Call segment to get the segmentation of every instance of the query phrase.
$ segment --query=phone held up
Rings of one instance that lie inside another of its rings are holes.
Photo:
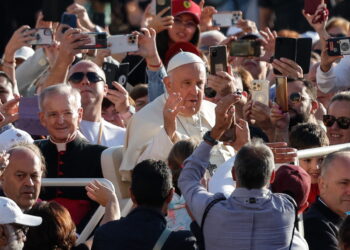
[[[287,81],[287,77],[281,76],[277,76],[276,79],[276,102],[280,107],[283,112],[288,112],[288,92]]]
[[[48,28],[39,28],[37,29],[29,29],[31,30],[35,30],[37,31],[29,36],[31,36],[35,38],[35,39],[28,42],[28,44],[33,45],[51,45],[53,42],[53,37],[52,30]]]
[[[327,52],[329,56],[333,56],[348,55],[350,54],[350,37],[339,37],[335,38],[332,38],[327,40],[328,51]]]
[[[267,80],[253,80],[252,85],[251,93],[253,102],[254,101],[259,102],[267,106],[269,106],[269,81]]]
[[[107,39],[108,43],[112,44],[110,45],[112,46],[108,48],[110,49],[112,54],[118,54],[128,52],[134,52],[138,50],[138,38],[136,35],[130,34],[126,34],[128,35],[117,35],[109,36]]]
[[[210,74],[216,75],[216,73],[220,71],[224,71],[227,72],[228,70],[227,65],[227,61],[226,46],[224,45],[220,45],[218,46],[212,46],[209,48],[210,62]]]
[[[221,12],[214,14],[212,18],[213,24],[214,26],[225,27],[229,27],[233,25],[236,25],[241,18],[242,20],[242,12],[240,11],[235,11],[231,12]]]
[[[79,49],[102,49],[107,48],[107,33],[103,32],[90,32],[86,33],[89,37],[91,41],[87,44],[83,46],[79,47]]]
[[[126,87],[127,82],[128,78],[129,68],[129,63],[121,63],[119,66],[115,64],[104,62],[102,68],[105,73],[106,77],[106,82],[107,84],[109,89],[117,89],[113,86],[112,82],[115,81],[122,85],[124,87]]]
[[[261,53],[261,45],[260,41],[256,40],[236,40],[231,42],[229,46],[230,56],[243,57],[260,57]]]

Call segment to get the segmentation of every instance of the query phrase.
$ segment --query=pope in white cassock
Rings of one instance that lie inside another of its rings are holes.
[[[199,141],[201,141],[204,134],[214,126],[215,122],[215,104],[204,100],[204,88],[206,81],[206,74],[205,65],[201,58],[194,54],[189,52],[180,52],[169,61],[167,70],[168,76],[163,79],[167,92],[156,99],[134,115],[128,126],[124,151],[123,160],[120,168],[120,172],[124,180],[130,180],[130,172],[137,163],[145,159],[166,160],[173,145],[179,140],[191,137]],[[233,147],[220,144],[213,149],[211,154],[210,163],[219,166],[232,156],[234,153]]]

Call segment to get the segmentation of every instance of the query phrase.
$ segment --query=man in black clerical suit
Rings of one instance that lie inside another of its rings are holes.
[[[340,225],[346,216],[346,212],[350,211],[350,149],[329,154],[323,161],[321,168],[321,174],[319,180],[320,195],[304,216],[304,224],[305,238],[308,243],[310,250],[338,250],[338,234]]]
[[[47,173],[47,178],[97,178],[102,177],[101,162],[101,153],[107,147],[91,144],[78,132],[79,124],[82,118],[83,111],[81,107],[80,95],[78,91],[66,84],[57,84],[47,88],[39,95],[40,120],[42,124],[49,132],[49,138],[45,140],[40,140],[35,142],[40,149],[46,161]],[[58,188],[45,188],[40,195],[42,199],[49,200],[53,199],[63,205],[69,210],[74,221],[78,225],[85,224],[84,222],[94,209],[95,205],[87,198],[85,188]]]

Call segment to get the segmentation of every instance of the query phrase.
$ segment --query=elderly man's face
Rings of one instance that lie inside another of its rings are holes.
[[[184,116],[190,117],[195,114],[199,111],[204,94],[204,85],[206,81],[206,74],[205,69],[203,64],[197,63],[190,63],[176,68],[169,73],[169,77],[163,79],[169,94],[174,93],[180,93],[182,100],[179,106],[184,106],[184,110],[180,113]]]
[[[39,114],[42,125],[47,129],[52,140],[58,143],[64,143],[70,140],[77,131],[82,117],[82,108],[79,108],[75,101],[74,97],[69,97],[64,94],[54,94],[46,97],[43,102],[43,110]]]
[[[339,156],[330,163],[331,165],[323,176],[321,176],[319,182],[320,196],[321,198],[331,210],[341,216],[345,216],[345,212],[350,211],[350,154],[347,154]]]
[[[31,208],[37,200],[40,192],[41,184],[42,171],[41,160],[33,152],[28,149],[24,148],[18,148],[13,151],[10,156],[8,165],[3,173],[0,178],[2,185],[3,190],[6,196],[16,202],[16,203],[22,210],[26,210]]]
[[[75,65],[70,69],[68,77],[68,81],[72,87],[77,89],[80,91],[81,97],[82,107],[85,108],[89,105],[94,105],[98,104],[101,105],[104,96],[106,95],[108,88],[107,84],[101,79],[104,79],[104,72],[96,65],[92,63],[86,62],[80,62]],[[77,73],[82,73],[85,75],[80,80],[76,77]],[[96,75],[95,79],[86,75],[89,72]]]
[[[341,129],[336,121],[332,125],[327,127],[327,135],[329,139],[331,145],[341,144],[350,142],[350,127],[346,129],[342,128]],[[329,106],[327,114],[332,116],[338,119],[338,118],[342,117],[350,119],[350,102],[346,101],[333,101]]]

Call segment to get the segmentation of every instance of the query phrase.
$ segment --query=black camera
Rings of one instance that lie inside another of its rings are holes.
[[[107,33],[103,32],[90,32],[92,33],[87,33],[91,41],[91,42],[83,46],[79,47],[79,49],[102,49],[107,48]]]
[[[328,50],[328,55],[331,56],[349,55],[350,53],[350,37],[339,37],[337,38],[332,38],[327,40]]]

